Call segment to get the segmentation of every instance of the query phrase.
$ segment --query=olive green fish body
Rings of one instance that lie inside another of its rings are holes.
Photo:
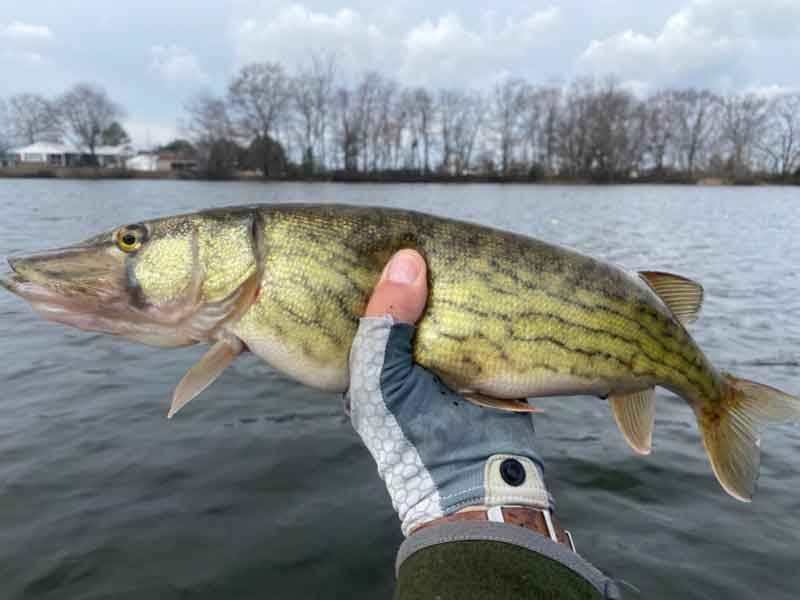
[[[607,397],[615,419],[627,442],[638,452],[649,453],[655,412],[655,386],[664,387],[683,397],[694,410],[715,475],[726,490],[739,500],[750,500],[759,465],[759,424],[800,419],[800,400],[775,389],[717,371],[684,328],[699,312],[703,288],[686,278],[659,272],[632,273],[609,263],[527,237],[476,225],[404,210],[328,205],[258,205],[181,215],[124,226],[70,248],[9,260],[15,274],[0,285],[27,300],[44,318],[92,331],[102,331],[164,348],[211,342],[211,349],[186,375],[174,392],[170,416],[210,385],[245,348],[298,381],[321,389],[344,392],[348,384],[348,355],[361,315],[387,261],[397,249],[418,249],[428,264],[429,299],[415,338],[415,359],[475,403],[502,408],[520,409],[512,400],[536,396],[590,394]]]
[[[713,396],[719,376],[662,301],[640,278],[608,263],[526,237],[466,223],[406,211],[328,206],[282,206],[259,209],[264,233],[264,273],[260,297],[231,330],[255,352],[303,383],[341,392],[347,388],[347,360],[350,346],[371,291],[389,257],[402,247],[420,250],[429,265],[430,298],[415,341],[415,359],[455,386],[505,398],[584,393],[606,395],[615,390],[661,385],[693,398]]]

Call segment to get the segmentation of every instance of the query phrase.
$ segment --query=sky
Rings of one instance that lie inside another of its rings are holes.
[[[251,0],[99,2],[92,0],[0,0],[0,97],[30,91],[54,97],[81,80],[101,85],[126,109],[125,125],[139,147],[162,143],[177,136],[185,102],[200,91],[222,94],[237,69],[250,61],[281,61],[290,70],[307,64],[312,53],[334,52],[342,80],[353,81],[366,69],[374,69],[405,84],[439,87],[487,88],[504,77],[517,75],[533,83],[560,84],[581,75],[612,76],[641,96],[661,87],[698,86],[721,92],[757,91],[768,93],[800,89],[800,0],[546,0],[526,2],[521,0],[371,1],[309,1]]]

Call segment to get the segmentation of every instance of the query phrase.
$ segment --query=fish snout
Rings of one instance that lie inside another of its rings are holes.
[[[7,262],[13,272],[18,276],[24,276],[36,268],[38,257],[44,255],[44,253],[32,253],[20,253],[7,257]]]
[[[34,252],[27,251],[29,252],[18,252],[8,257],[7,262],[14,273],[20,274],[24,271],[36,266],[37,263],[53,257],[55,253],[46,251]],[[56,250],[55,252],[60,252],[60,250]]]
[[[62,295],[77,296],[96,295],[100,292],[107,298],[107,292],[118,291],[125,281],[125,272],[124,259],[100,246],[77,245],[75,246],[36,252],[24,252],[7,257],[7,262],[13,272],[13,279],[19,282],[23,281],[45,287]]]

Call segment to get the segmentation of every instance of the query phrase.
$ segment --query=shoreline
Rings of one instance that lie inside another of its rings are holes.
[[[57,179],[80,180],[155,180],[227,182],[260,182],[265,183],[278,182],[396,184],[515,184],[538,185],[639,185],[643,184],[701,186],[754,186],[761,185],[784,186],[800,186],[800,176],[784,179],[763,175],[753,175],[745,178],[711,177],[657,176],[653,175],[630,178],[599,179],[558,176],[533,177],[522,175],[465,175],[457,176],[432,173],[426,174],[403,172],[371,173],[356,173],[340,171],[316,175],[290,174],[266,177],[248,173],[238,173],[224,178],[212,177],[185,171],[133,171],[125,169],[103,168],[52,168],[46,167],[16,168],[0,168],[0,179]]]

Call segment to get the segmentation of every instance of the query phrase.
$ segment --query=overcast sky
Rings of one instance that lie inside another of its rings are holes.
[[[544,0],[540,1],[410,0],[334,2],[330,0],[290,2],[263,0],[140,0],[121,2],[82,0],[0,0],[0,97],[27,90],[54,96],[79,80],[102,84],[127,110],[126,124],[138,145],[161,142],[174,136],[184,101],[201,89],[221,93],[239,65],[255,60],[278,60],[290,67],[304,63],[312,51],[335,51],[342,70],[353,78],[366,68],[376,69],[405,83],[431,86],[487,87],[506,74],[521,76],[535,83],[565,82],[579,74],[612,75],[641,94],[661,86],[702,85],[720,91],[797,89],[800,85],[800,0]]]

